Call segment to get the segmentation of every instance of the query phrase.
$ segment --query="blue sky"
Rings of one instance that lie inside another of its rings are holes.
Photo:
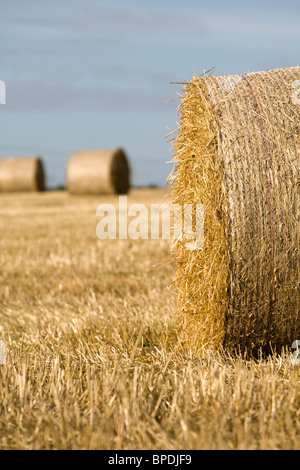
[[[153,184],[164,185],[172,166],[166,162],[171,159],[170,145],[165,136],[176,127],[178,101],[167,102],[176,98],[181,91],[181,85],[171,85],[170,82],[189,80],[193,74],[199,74],[212,67],[216,67],[216,74],[227,74],[299,65],[300,33],[300,0],[253,0],[249,2],[241,0],[182,1],[172,0],[149,1],[123,0],[0,0],[0,79],[7,83],[7,105],[0,105],[0,156],[41,154],[46,164],[48,186],[53,187],[64,183],[66,163],[71,152],[75,150],[121,146],[126,150],[133,170],[133,184],[138,185]]]

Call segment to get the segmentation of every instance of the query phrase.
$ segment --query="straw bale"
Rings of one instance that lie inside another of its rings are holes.
[[[43,191],[45,188],[45,177],[43,163],[40,157],[11,157],[11,158],[0,159],[0,192],[16,192],[39,191]]]
[[[125,153],[120,147],[113,150],[96,150],[76,152],[71,155],[68,163],[67,172],[67,188],[71,193],[92,194],[109,194],[113,193],[120,194],[126,194],[130,186],[130,171],[128,161]]]
[[[188,348],[196,350],[225,348],[232,351],[279,351],[283,347],[290,347],[293,341],[300,339],[299,266],[299,185],[300,105],[293,101],[294,83],[300,79],[300,67],[230,76],[209,76],[195,77],[185,86],[179,113],[179,131],[174,141],[173,203],[204,204],[205,212],[204,244],[202,250],[186,251],[184,238],[176,242],[178,301],[178,310],[182,325],[182,339]]]

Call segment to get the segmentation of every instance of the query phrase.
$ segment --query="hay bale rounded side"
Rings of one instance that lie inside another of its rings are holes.
[[[96,150],[75,152],[70,157],[67,168],[67,188],[70,193],[77,194],[125,194],[129,191],[130,185],[130,170],[128,161],[125,152],[120,148],[112,150]]]
[[[0,192],[12,192],[45,191],[45,175],[43,163],[40,157],[11,157],[11,158],[0,159]]]
[[[173,202],[180,204],[204,204],[205,214],[204,244],[202,250],[189,251],[185,249],[186,239],[178,240],[176,244],[178,267],[176,276],[179,294],[178,306],[182,321],[182,338],[188,348],[199,351],[210,348],[249,351],[279,351],[283,347],[291,347],[293,340],[300,338],[300,321],[299,282],[300,277],[299,182],[300,107],[292,101],[293,83],[300,78],[300,67],[266,72],[220,77],[196,77],[186,86],[180,110],[180,124],[178,136],[174,140],[176,171],[173,183]]]

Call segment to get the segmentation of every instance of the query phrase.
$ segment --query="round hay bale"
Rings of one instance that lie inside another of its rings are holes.
[[[130,171],[128,162],[124,151],[120,147],[113,150],[96,150],[75,152],[70,157],[67,168],[67,188],[70,193],[79,194],[126,194],[130,186]]]
[[[176,241],[176,253],[178,264],[176,279],[179,293],[178,306],[182,322],[182,339],[189,349],[197,350],[225,348],[232,351],[280,351],[282,347],[291,347],[293,341],[300,339],[299,266],[299,184],[300,106],[292,99],[295,81],[300,79],[300,68],[290,68],[243,75],[194,77],[185,87],[179,114],[179,132],[174,141],[174,151],[173,204],[204,204],[205,216],[203,250],[187,251],[185,239]]]
[[[0,192],[16,192],[39,191],[45,190],[45,175],[42,161],[40,157],[11,157],[11,158],[0,159]]]

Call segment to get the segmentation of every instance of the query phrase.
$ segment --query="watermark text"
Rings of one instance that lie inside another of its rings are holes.
[[[291,348],[293,352],[292,353],[291,361],[293,365],[300,365],[300,340],[295,340],[292,344]]]
[[[0,364],[6,364],[6,349],[4,341],[0,341]]]
[[[292,101],[294,105],[300,104],[300,80],[295,80],[292,84],[292,89],[293,87],[294,91],[292,95]]]
[[[133,204],[128,207],[127,200],[127,196],[119,196],[119,203],[118,208],[111,204],[102,204],[97,208],[96,215],[102,219],[97,223],[96,233],[98,238],[102,240],[109,239],[163,239],[184,240],[186,250],[199,250],[203,248],[204,238],[204,204],[185,204],[182,206],[178,204],[151,204],[149,211],[146,205],[142,204]]]
[[[6,85],[4,81],[0,80],[0,104],[5,105],[6,103]]]

